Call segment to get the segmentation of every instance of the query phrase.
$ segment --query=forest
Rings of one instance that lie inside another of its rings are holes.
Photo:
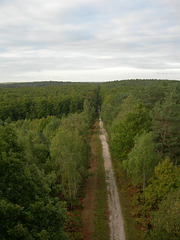
[[[93,122],[96,116],[97,103],[98,99],[98,86],[93,84],[69,84],[60,86],[33,86],[5,88],[0,88],[0,116],[1,120],[0,133],[0,211],[1,218],[0,223],[1,228],[0,235],[0,239],[69,239],[68,228],[68,213],[73,207],[84,181],[87,176],[88,158],[90,151],[88,137]]]
[[[103,83],[75,83],[49,82],[14,84],[0,84],[0,222],[0,239],[49,239],[56,240],[81,239],[72,227],[71,213],[76,207],[78,199],[88,176],[88,161],[91,152],[89,140],[93,125],[98,116],[98,108],[108,134],[111,153],[116,174],[116,180],[120,182],[123,175],[128,183],[129,188],[134,189],[131,193],[131,201],[132,217],[140,229],[142,238],[154,240],[169,240],[180,239],[180,192],[179,188],[180,182],[179,158],[180,154],[180,136],[179,132],[180,112],[180,85],[178,81],[158,80],[126,80]]]
[[[101,105],[101,114],[110,139],[110,148],[117,177],[121,182],[123,173],[125,175],[125,179],[129,182],[127,187],[131,188],[132,201],[131,212],[139,226],[145,239],[158,240],[167,239],[171,240],[180,239],[180,193],[179,189],[180,181],[180,171],[179,167],[180,153],[180,136],[179,132],[180,114],[180,85],[178,81],[138,80],[131,80],[127,81],[117,81],[102,84],[100,93]],[[133,239],[132,236],[128,239]]]

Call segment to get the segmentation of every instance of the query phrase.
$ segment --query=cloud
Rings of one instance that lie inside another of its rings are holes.
[[[75,80],[88,78],[86,74],[93,80],[101,79],[112,80],[124,77],[135,78],[142,75],[148,78],[164,76],[168,72],[173,74],[167,74],[168,78],[173,78],[180,79],[179,71],[180,55],[180,19],[179,14],[180,6],[179,1],[173,0],[136,0],[132,1],[128,0],[124,1],[114,0],[110,1],[106,0],[69,0],[63,1],[53,0],[49,1],[45,0],[10,0],[6,1],[0,1],[0,76],[0,81],[12,81],[21,78],[25,81],[42,79]]]

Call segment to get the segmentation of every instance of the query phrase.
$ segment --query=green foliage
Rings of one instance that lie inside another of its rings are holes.
[[[154,106],[156,102],[161,100],[164,98],[165,94],[165,93],[169,88],[168,84],[169,85],[174,85],[177,83],[173,81],[168,81],[148,80],[150,81],[146,80],[144,81],[139,81],[139,82],[132,93],[134,97],[140,99],[140,100],[147,109],[149,110],[153,109]]]
[[[0,198],[1,196],[0,205],[0,213],[1,217],[0,221],[1,231],[0,235],[1,239],[40,239],[41,234],[46,232],[46,239],[68,239],[65,233],[64,228],[66,217],[66,213],[65,204],[54,196],[59,192],[59,187],[56,183],[56,175],[53,173],[47,175],[34,164],[32,165],[27,164],[23,157],[23,153],[17,142],[17,138],[14,131],[10,127],[6,126],[5,128],[1,127],[0,138],[4,140],[0,142]]]
[[[178,176],[179,172],[178,167],[174,167],[173,163],[178,166],[180,153],[179,126],[180,106],[180,85],[178,81],[158,80],[130,80],[126,81],[115,81],[101,84],[101,115],[105,126],[110,136],[110,148],[115,166],[124,166],[126,172],[139,192],[135,202],[134,210],[136,218],[133,220],[140,223],[140,228],[146,230],[152,223],[149,215],[152,210],[159,215],[159,223],[153,222],[154,227],[150,239],[178,239],[177,234],[173,234],[173,220],[171,223],[171,230],[165,229],[169,225],[160,225],[161,218],[160,214],[165,215],[161,210],[158,214],[158,206],[166,200],[167,195],[172,193],[179,188],[179,181]],[[168,210],[166,220],[168,223],[168,214],[171,219],[177,219],[174,206],[171,214]],[[153,170],[159,160],[167,156],[171,158],[172,163],[167,159],[155,168],[155,174]],[[146,192],[142,193],[141,190],[143,184]],[[137,102],[142,102],[138,107]],[[151,181],[150,176],[154,176]],[[148,186],[145,189],[145,184]],[[131,225],[126,228],[131,228]],[[131,191],[129,194],[133,194]]]
[[[97,84],[79,83],[73,84],[63,84],[55,86],[47,86],[45,85],[41,87],[27,86],[12,88],[0,88],[0,119],[7,122],[20,120],[25,118],[30,119],[46,117],[49,115],[54,116],[61,117],[70,113],[81,112],[83,111],[83,105],[85,98],[91,101],[92,106],[96,107],[97,103],[97,96],[98,88]]]
[[[19,156],[20,156],[19,154],[21,153],[22,149],[18,144],[17,141],[17,137],[12,127],[11,127],[7,125],[5,127],[1,126],[0,127],[0,154],[7,153],[8,156],[12,155]]]
[[[0,235],[1,239],[62,239],[66,240],[69,239],[63,228],[66,219],[66,215],[65,205],[57,199],[49,200],[49,202],[46,202],[41,199],[37,199],[35,203],[32,204],[28,207],[22,207],[19,205],[8,202],[8,200],[0,200],[0,211],[1,217],[0,221],[1,227],[1,231]]]
[[[61,180],[62,187],[62,191],[65,198],[71,200],[77,196],[78,191],[81,186],[84,179],[87,175],[87,167],[89,151],[89,146],[87,140],[87,135],[89,131],[89,119],[87,123],[85,118],[84,120],[84,114],[72,114],[68,118],[62,119],[62,124],[59,128],[55,137],[53,138],[51,146],[51,155],[55,162],[56,162],[58,174]]]
[[[138,104],[134,111],[132,112],[127,113],[125,117],[121,118],[117,117],[113,123],[111,131],[111,145],[110,145],[112,152],[113,156],[120,161],[126,160],[128,153],[130,152],[134,145],[134,138],[136,134],[140,134],[142,131],[146,131],[150,130],[151,121],[150,120],[147,110],[140,105],[142,104]]]
[[[123,167],[126,171],[127,175],[131,178],[133,185],[143,187],[143,191],[145,189],[147,182],[154,172],[154,167],[157,165],[158,161],[158,157],[156,153],[154,151],[154,144],[152,140],[152,132],[148,133],[144,133],[141,135],[136,137],[135,140],[135,145],[132,150],[128,155],[128,159],[124,161],[123,162]]]
[[[25,152],[25,158],[27,159],[28,163],[35,163],[39,168],[44,169],[46,173],[48,173],[55,169],[53,163],[50,159],[50,149],[49,149],[51,141],[54,136],[55,135],[58,128],[61,123],[60,119],[53,117],[48,116],[47,118],[28,120],[20,120],[13,124],[15,128],[18,135],[18,140],[20,144],[24,148]]]
[[[89,125],[90,128],[94,122],[95,118],[96,115],[94,106],[92,106],[90,102],[86,99],[85,98],[84,105],[84,110],[83,112],[86,123]]]
[[[150,235],[149,239],[154,240],[176,240],[180,239],[180,190],[179,190],[172,193],[169,193],[166,199],[159,204],[159,208],[158,211],[154,212],[152,218],[153,229],[150,233]]]
[[[132,113],[133,111],[137,109],[138,105],[137,107],[137,100],[131,95],[129,95],[122,103],[120,107],[120,110],[118,114],[118,118],[120,120],[121,118],[121,120],[125,119],[128,113]],[[140,103],[139,101],[139,105],[140,107]]]
[[[175,89],[162,100],[157,102],[153,110],[153,136],[156,143],[156,150],[163,156],[168,156],[177,164],[179,160],[180,152],[180,137],[179,133],[180,111],[180,100],[178,94],[178,93]]]
[[[117,116],[120,110],[123,99],[127,96],[123,94],[115,95],[114,94],[114,93],[106,96],[106,97],[102,103],[101,110],[101,116],[106,127],[107,128],[109,129],[110,128],[113,121]],[[102,100],[102,91],[104,90],[101,90],[101,102]]]
[[[4,88],[0,89],[0,116],[2,119],[0,123],[0,213],[1,217],[0,222],[1,229],[0,234],[0,239],[46,239],[61,240],[69,239],[65,229],[68,225],[68,220],[66,211],[66,207],[76,200],[83,182],[87,176],[87,163],[90,151],[87,138],[92,124],[96,115],[98,88],[97,84],[87,84],[70,84],[51,86],[42,84],[42,87],[26,86],[14,88]]]
[[[109,133],[112,137],[111,142],[112,153],[115,158],[122,160],[127,158],[127,156],[134,144],[133,139],[140,132],[134,128],[141,128],[142,121],[140,121],[141,117],[139,115],[139,127],[135,124],[131,127],[126,118],[128,115],[132,118],[131,114],[137,111],[137,101],[141,102],[146,109],[147,115],[151,116],[152,123],[144,121],[150,126],[143,126],[142,129],[153,132],[153,140],[155,144],[155,149],[162,157],[169,156],[175,164],[179,164],[178,161],[180,153],[179,138],[179,131],[178,127],[180,112],[179,104],[180,102],[179,94],[180,86],[178,81],[156,80],[130,80],[126,81],[117,81],[105,83],[102,84],[100,93],[101,99],[101,115],[105,126]]]
[[[97,112],[99,85],[86,83],[38,83],[36,84],[17,84],[0,88],[0,213],[1,217],[0,222],[1,229],[0,234],[0,239],[69,239],[64,230],[66,220],[66,206],[62,200],[66,200],[68,207],[75,200],[84,181],[87,176],[87,162],[89,154],[88,134]],[[178,134],[179,112],[179,81],[127,80],[129,81],[118,81],[101,84],[101,112],[104,123],[110,134],[110,146],[114,157],[124,164],[125,169],[135,185],[142,186],[142,176],[145,176],[145,181],[148,185],[148,180],[153,174],[154,167],[157,162],[156,155],[153,150],[154,144],[157,153],[164,157],[169,155],[173,163],[178,164],[179,152],[179,138]],[[178,220],[176,215],[179,198],[172,194],[179,188],[178,169],[167,159],[155,168],[155,176],[147,187],[144,194],[140,194],[140,200],[145,199],[145,218],[148,210],[155,211],[152,220],[154,228],[151,233],[152,239],[177,239],[177,224]],[[163,220],[169,218],[169,227]],[[171,208],[167,208],[172,200]],[[153,135],[153,143],[151,135],[150,130]]]
[[[167,194],[176,190],[180,185],[179,171],[177,167],[173,166],[173,165],[172,161],[171,163],[168,157],[163,162],[158,164],[158,165],[155,169],[155,176],[145,190],[145,204],[151,208],[152,209],[156,209],[161,201],[166,198]]]

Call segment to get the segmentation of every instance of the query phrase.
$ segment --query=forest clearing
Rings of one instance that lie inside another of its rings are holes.
[[[138,239],[165,240],[180,239],[180,193],[179,189],[180,183],[179,165],[180,147],[179,123],[180,119],[180,85],[178,81],[158,80],[128,80],[103,83],[77,83],[49,82],[0,85],[0,215],[0,239],[39,239],[66,240],[70,239],[79,240],[134,240]],[[99,119],[99,105],[101,110]]]

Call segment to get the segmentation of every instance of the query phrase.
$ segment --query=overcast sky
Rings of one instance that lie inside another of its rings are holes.
[[[0,82],[50,80],[91,81],[101,81],[121,79],[132,79],[139,78],[176,79],[180,80],[180,0],[63,0],[0,0]]]

